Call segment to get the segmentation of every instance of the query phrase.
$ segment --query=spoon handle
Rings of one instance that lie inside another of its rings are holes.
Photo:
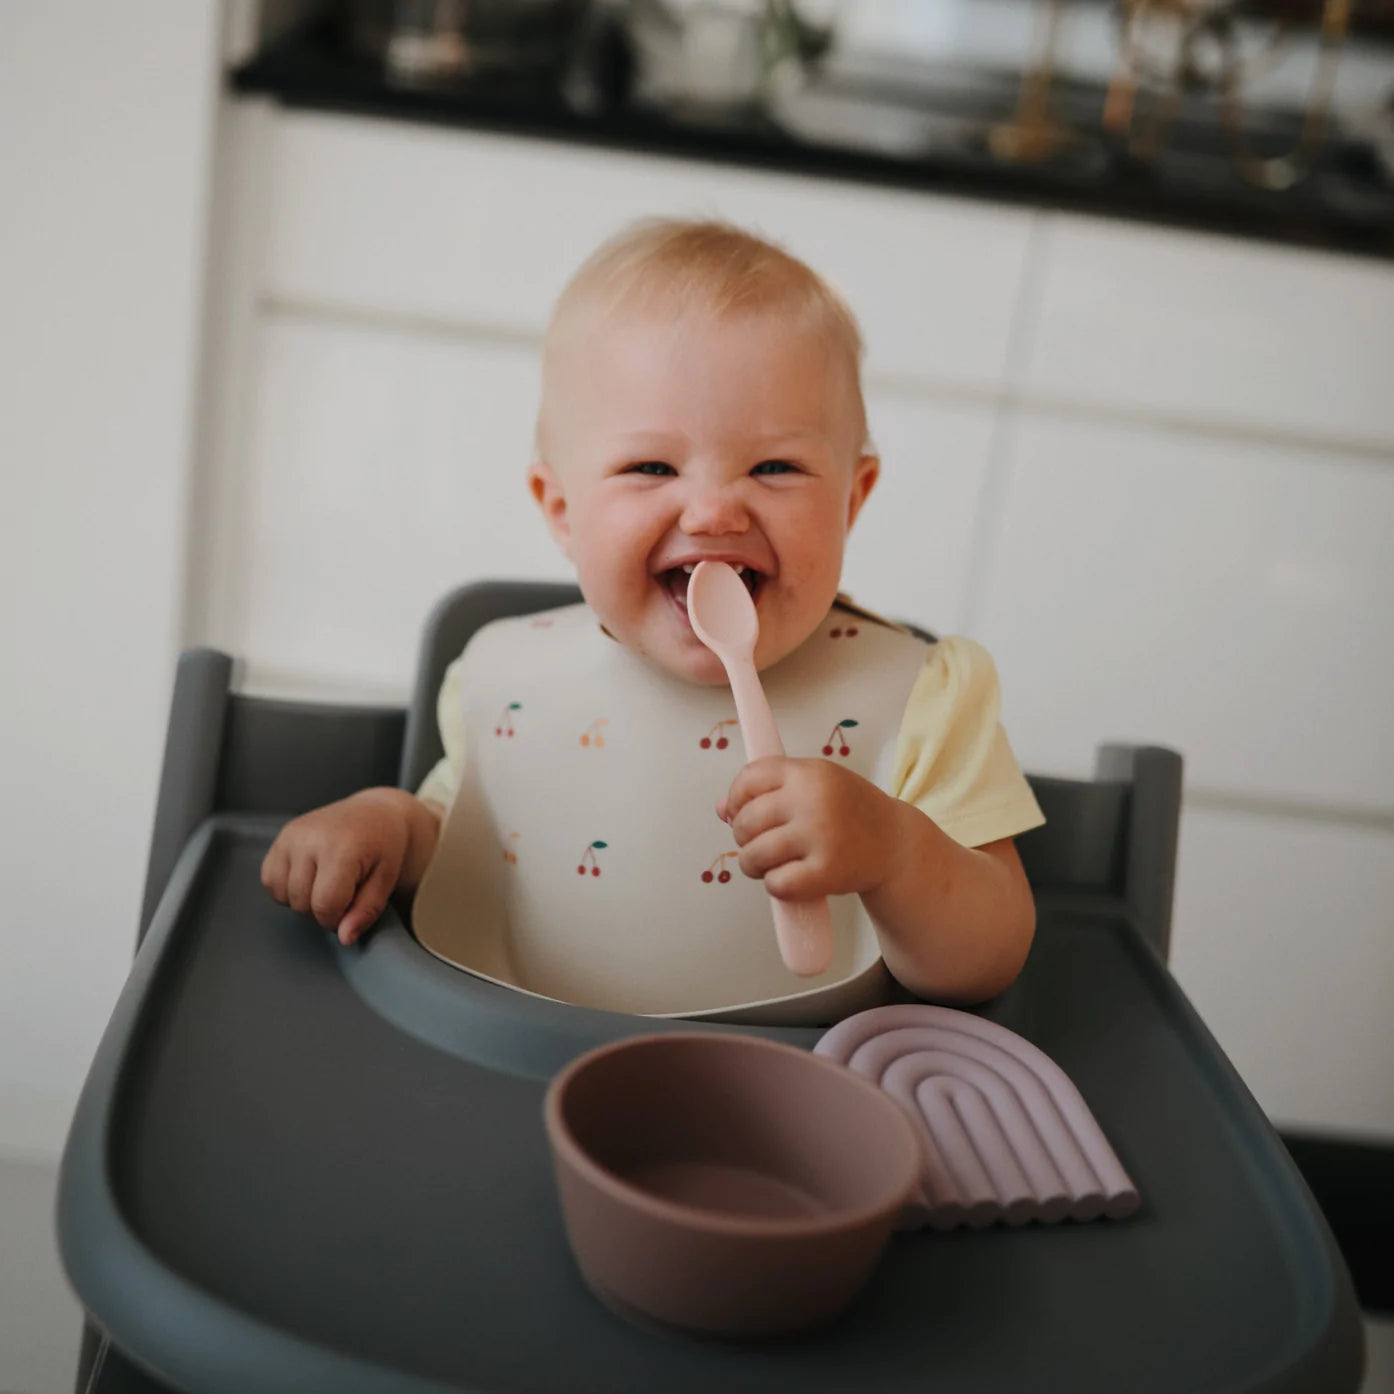
[[[771,709],[753,663],[732,661],[726,667],[748,763],[772,756],[782,756],[785,752]]]
[[[826,896],[800,901],[787,901],[770,896],[776,937],[782,960],[792,973],[804,977],[816,976],[826,971],[832,959],[833,935],[830,912]],[[728,676],[748,761],[785,754],[773,715],[752,661],[743,663],[734,661],[726,664]]]
[[[830,912],[826,897],[797,901],[783,900],[770,896],[776,937],[782,960],[790,971],[801,977],[819,976],[828,969],[832,958],[833,936]]]

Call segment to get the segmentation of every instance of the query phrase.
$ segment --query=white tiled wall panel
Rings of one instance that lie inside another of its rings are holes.
[[[534,356],[526,350],[475,346],[376,330],[362,331],[275,320],[264,327],[260,349],[261,380],[251,447],[249,525],[241,550],[245,634],[239,650],[251,673],[302,680],[292,686],[403,691],[409,688],[421,624],[429,608],[450,586],[481,577],[565,577],[568,572],[525,489],[538,378]]]
[[[266,289],[276,296],[540,333],[555,294],[597,243],[634,218],[658,215],[724,216],[779,238],[840,287],[864,322],[872,371],[981,384],[1001,380],[1032,214],[887,190],[491,135],[310,115],[278,115],[270,199]]]
[[[981,611],[980,633],[999,659],[1008,692],[1030,696],[1014,702],[1012,733],[1019,753],[1036,768],[1085,772],[1093,745],[1104,736],[1175,744],[1187,755],[1189,780],[1200,785],[1255,794],[1387,809],[1394,805],[1394,660],[1388,623],[1394,599],[1394,469],[1360,460],[1172,433],[1026,417],[1018,422],[1010,446],[1010,470]]]
[[[1280,1123],[1372,1132],[1394,1142],[1394,908],[1394,832],[1257,817],[1187,807],[1183,820],[1172,956],[1172,970],[1267,1113]]]
[[[1286,430],[1394,446],[1394,264],[1194,234],[1059,216],[1044,221],[1040,298],[1021,384],[1028,392],[1188,419],[1230,422],[1273,432]]]
[[[948,406],[902,395],[871,393],[868,402],[871,430],[882,458],[882,474],[852,533],[844,565],[844,587],[859,603],[892,617],[911,621],[940,634],[961,629],[974,526],[993,433],[992,412],[985,408]]]

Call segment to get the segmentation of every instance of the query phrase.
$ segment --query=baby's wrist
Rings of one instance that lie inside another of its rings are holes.
[[[391,786],[381,786],[360,790],[349,798],[360,806],[378,808],[403,819],[409,828],[414,828],[423,818],[431,817],[434,822],[434,816],[430,814],[430,806],[409,791]]]
[[[363,806],[372,805],[391,808],[404,808],[403,801],[414,797],[404,790],[389,786],[375,786],[358,791],[349,797],[352,802]]]
[[[405,807],[407,815],[407,847],[398,887],[408,893],[413,892],[423,876],[436,848],[445,812],[438,806],[406,792],[405,796],[410,802]]]
[[[881,800],[881,814],[875,839],[879,849],[877,877],[869,893],[874,894],[887,888],[900,870],[914,854],[915,831],[914,816],[918,811],[902,800],[878,790]]]

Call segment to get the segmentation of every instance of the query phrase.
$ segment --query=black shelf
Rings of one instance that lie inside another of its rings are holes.
[[[1200,230],[1269,242],[1394,259],[1394,190],[1357,146],[1335,147],[1308,179],[1282,194],[1254,188],[1214,159],[1202,180],[1195,177],[1196,163],[1167,171],[1142,167],[1119,154],[1100,161],[1012,167],[970,150],[913,159],[802,141],[761,116],[733,114],[726,122],[696,122],[634,106],[589,114],[571,108],[550,81],[477,83],[435,88],[401,86],[389,81],[380,66],[346,52],[333,27],[321,25],[289,34],[229,75],[234,92],[268,95],[289,107],[459,127],[989,200]]]

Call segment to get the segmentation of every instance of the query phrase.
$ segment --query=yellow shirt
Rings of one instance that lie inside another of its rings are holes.
[[[1015,758],[999,719],[1000,691],[995,664],[986,650],[972,639],[954,635],[927,645],[923,669],[913,687],[902,718],[889,794],[915,805],[961,845],[973,848],[1022,833],[1046,821]],[[445,754],[420,785],[417,796],[449,807],[458,786],[465,755],[458,659],[448,668],[438,699],[438,717]]]

